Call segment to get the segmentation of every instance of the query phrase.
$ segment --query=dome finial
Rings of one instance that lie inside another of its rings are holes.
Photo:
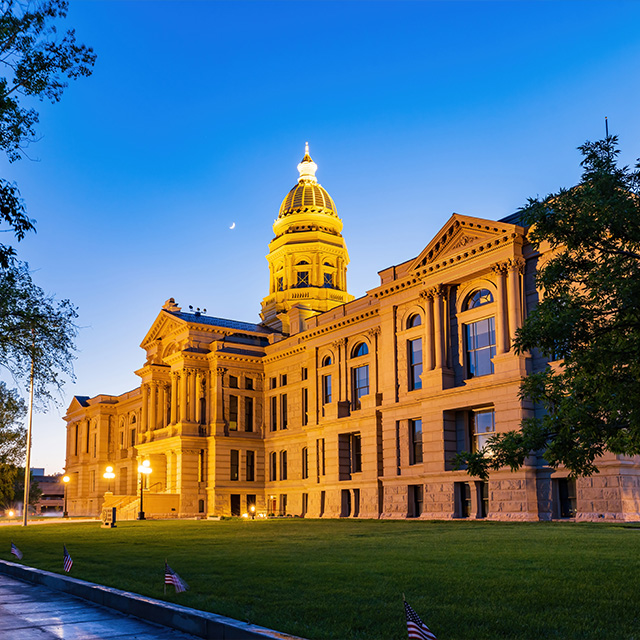
[[[305,154],[301,162],[297,167],[300,175],[298,182],[307,182],[318,183],[315,174],[317,169],[317,165],[312,159],[309,154],[309,146],[308,142],[305,142]]]

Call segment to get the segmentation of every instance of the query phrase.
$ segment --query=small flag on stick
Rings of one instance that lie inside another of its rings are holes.
[[[63,559],[63,563],[64,571],[69,573],[73,565],[73,561],[71,557],[66,548],[66,545],[63,545],[64,553]]]
[[[171,569],[167,562],[165,560],[165,591],[167,584],[173,584],[175,588],[176,593],[183,592],[189,589],[188,585],[175,571]]]
[[[12,542],[11,543],[11,554],[13,554],[19,560],[23,559],[23,555],[22,553],[16,545]]]
[[[418,615],[406,601],[404,601],[408,636],[409,640],[437,640],[436,637],[422,621]]]

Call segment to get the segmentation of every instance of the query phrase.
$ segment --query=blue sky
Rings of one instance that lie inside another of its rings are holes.
[[[36,281],[48,292],[71,299],[80,309],[76,384],[67,384],[61,407],[34,417],[33,464],[51,472],[63,469],[65,430],[61,417],[73,395],[120,394],[139,385],[133,371],[145,363],[140,343],[166,298],[175,297],[180,304],[207,307],[209,314],[255,322],[268,285],[267,248],[281,201],[297,179],[296,168],[308,139],[320,181],[336,201],[350,255],[348,290],[358,297],[378,283],[377,271],[418,254],[453,212],[497,219],[515,211],[530,196],[543,195],[576,182],[580,175],[577,145],[604,134],[604,116],[621,141],[623,163],[640,156],[640,2],[429,2],[305,1],[261,2],[71,1],[66,27],[75,27],[79,40],[93,46],[99,57],[92,77],[72,83],[59,104],[38,103],[41,139],[28,150],[30,158],[3,167],[4,176],[17,182],[39,232],[18,245],[20,257],[30,263]]]

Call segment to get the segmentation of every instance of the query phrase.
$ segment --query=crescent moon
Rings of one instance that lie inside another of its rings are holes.
[[[234,221],[231,226],[230,225],[229,229],[232,230],[235,228],[236,224]]]

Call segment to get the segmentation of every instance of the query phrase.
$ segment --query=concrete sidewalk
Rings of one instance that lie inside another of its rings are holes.
[[[58,591],[31,584],[0,574],[0,637],[7,640],[91,640],[117,638],[128,640],[200,640],[194,636],[137,619]]]

